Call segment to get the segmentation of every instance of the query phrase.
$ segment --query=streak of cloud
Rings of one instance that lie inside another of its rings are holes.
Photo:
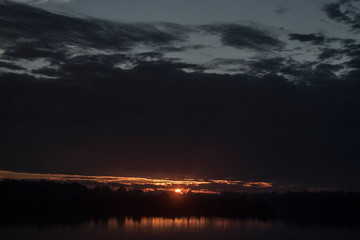
[[[257,182],[247,181],[212,179],[183,179],[179,180],[169,179],[160,179],[137,177],[126,177],[104,176],[90,176],[80,175],[58,174],[21,173],[21,172],[6,171],[0,170],[0,179],[34,180],[45,180],[67,182],[75,182],[84,183],[88,185],[98,185],[100,184],[112,187],[121,186],[125,186],[129,189],[137,188],[146,192],[149,191],[171,191],[175,188],[179,188],[198,193],[220,193],[227,190],[238,191],[267,190],[276,190],[277,187],[272,183],[266,182]]]

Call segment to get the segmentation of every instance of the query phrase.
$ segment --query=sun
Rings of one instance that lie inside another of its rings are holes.
[[[175,189],[174,192],[176,193],[180,193],[178,194],[182,193],[182,189]]]

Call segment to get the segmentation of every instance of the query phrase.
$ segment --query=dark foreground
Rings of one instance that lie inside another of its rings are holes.
[[[185,240],[217,240],[221,239],[232,240],[305,240],[356,240],[360,239],[360,228],[354,227],[334,227],[310,225],[305,226],[289,224],[280,221],[272,220],[266,221],[254,219],[245,219],[210,217],[183,217],[175,218],[153,217],[112,217],[114,218],[94,219],[89,219],[80,223],[72,224],[55,224],[49,225],[29,223],[24,224],[0,225],[0,232],[1,240],[65,240],[117,240],[121,239],[128,240]]]
[[[190,216],[221,217],[243,219],[257,219],[262,221],[279,220],[289,223],[304,224],[312,224],[346,226],[360,226],[360,193],[326,192],[313,193],[309,192],[267,193],[223,193],[218,195],[185,193],[179,194],[168,192],[146,193],[139,191],[125,191],[124,187],[114,191],[104,187],[99,187],[91,189],[77,183],[61,183],[42,181],[25,181],[5,180],[0,183],[0,209],[1,213],[0,220],[1,224],[35,221],[47,224],[53,224],[64,222],[81,222],[91,219],[108,219],[113,217],[130,216],[135,216],[186,217]]]
[[[283,222],[275,220],[270,220],[266,221],[255,219],[246,219],[211,217],[180,217],[176,218],[150,217],[142,216],[144,217],[117,217],[98,219],[89,219],[80,223],[66,224],[65,223],[48,225],[32,223],[6,225],[0,224],[0,232],[1,240],[68,240],[117,240],[121,239],[128,240],[195,240],[217,240],[221,239],[232,240],[322,240],[360,240],[360,228],[356,227],[335,227],[312,225],[287,224]]]

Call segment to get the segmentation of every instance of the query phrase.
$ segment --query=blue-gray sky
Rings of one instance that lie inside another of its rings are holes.
[[[19,1],[0,1],[0,70],[2,126],[0,170],[28,172],[94,175],[213,178],[276,183],[276,186],[292,186],[349,190],[360,190],[360,154],[358,146],[360,142],[360,83],[359,1],[350,0],[308,1],[101,1],[94,0],[48,1]]]

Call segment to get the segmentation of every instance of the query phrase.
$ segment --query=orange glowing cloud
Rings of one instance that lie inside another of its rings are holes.
[[[255,187],[264,188],[268,188],[272,187],[273,184],[272,183],[264,182],[248,182],[242,185],[245,187]]]
[[[180,180],[147,178],[141,177],[126,177],[104,176],[68,175],[70,174],[51,174],[29,173],[25,173],[9,171],[4,171],[0,170],[0,179],[45,180],[68,182],[77,182],[89,185],[93,185],[102,184],[114,187],[119,186],[126,186],[127,189],[132,189],[134,188],[143,190],[144,192],[165,191],[173,191],[177,193],[191,192],[196,193],[219,193],[223,191],[237,191],[244,190],[244,188],[263,188],[272,188],[274,183],[266,182],[258,182],[223,179],[186,179]]]

